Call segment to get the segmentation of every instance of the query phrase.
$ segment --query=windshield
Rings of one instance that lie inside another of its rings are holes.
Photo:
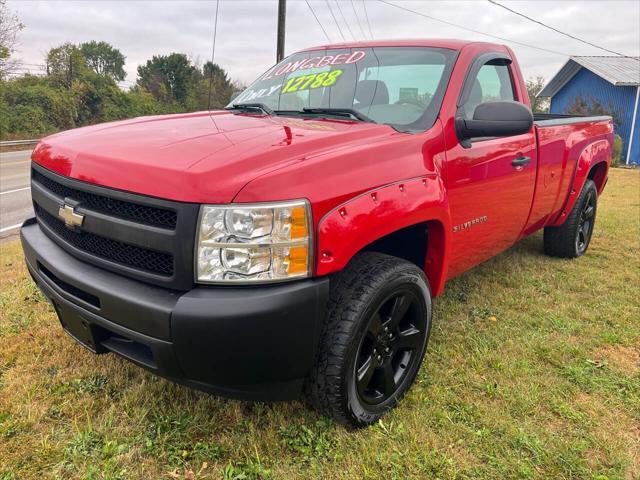
[[[453,50],[418,47],[375,47],[371,48],[345,48],[302,52],[291,55],[265,73],[230,103],[228,107],[244,104],[259,103],[280,114],[303,113],[303,109],[350,109],[360,113],[369,120],[390,125],[405,131],[424,130],[431,127],[436,119],[456,54]]]

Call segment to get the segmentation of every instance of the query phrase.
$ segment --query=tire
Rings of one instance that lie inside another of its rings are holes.
[[[418,372],[426,349],[431,327],[431,297],[428,282],[423,272],[413,264],[398,258],[374,252],[366,252],[357,255],[345,268],[332,279],[327,314],[321,335],[318,356],[305,388],[307,398],[317,410],[347,426],[364,427],[375,422],[396,405],[413,383]]]
[[[592,235],[596,218],[597,204],[597,189],[595,184],[592,180],[588,179],[585,184],[569,215],[563,224],[557,227],[545,227],[544,232],[544,253],[550,256],[564,258],[575,258],[581,256],[587,251]]]

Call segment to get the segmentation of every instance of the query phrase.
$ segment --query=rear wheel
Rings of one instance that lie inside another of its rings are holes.
[[[420,367],[427,343],[431,324],[431,300],[429,287],[423,272],[413,264],[391,256],[370,252],[360,254],[342,271],[332,281],[329,309],[321,340],[317,362],[308,382],[307,391],[312,403],[317,409],[342,423],[355,426],[366,426],[378,420],[384,413],[393,408],[411,386]]]
[[[564,224],[558,227],[545,227],[544,232],[544,250],[547,255],[565,258],[574,258],[583,255],[587,250],[592,236],[595,223],[597,207],[597,189],[595,183],[591,180],[587,180],[574,206]]]

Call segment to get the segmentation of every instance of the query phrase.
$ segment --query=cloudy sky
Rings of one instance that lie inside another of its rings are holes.
[[[135,83],[137,66],[156,54],[183,52],[202,63],[210,57],[216,1],[99,1],[93,0],[51,1],[8,0],[8,5],[27,26],[20,35],[19,56],[25,70],[38,71],[47,50],[62,43],[104,40],[119,48],[126,57],[127,85]],[[541,75],[549,78],[562,66],[568,55],[609,55],[604,51],[584,44],[549,30],[484,0],[466,1],[389,1],[441,20],[559,53],[554,53],[495,39],[405,11],[375,0],[366,0],[366,9],[374,38],[459,38],[473,40],[496,41],[510,45],[518,55],[525,77]],[[496,0],[504,5],[580,38],[614,51],[633,56],[640,55],[640,1],[528,1]],[[220,4],[215,61],[227,69],[233,79],[248,83],[275,62],[277,0],[221,0]],[[342,37],[362,39],[368,36],[363,0],[310,0],[310,4],[333,43],[342,41]],[[309,46],[328,43],[305,1],[289,0],[287,4],[286,54]]]

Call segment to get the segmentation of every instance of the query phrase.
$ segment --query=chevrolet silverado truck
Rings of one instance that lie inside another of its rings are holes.
[[[222,110],[138,118],[81,128],[46,137],[33,150],[31,186],[35,216],[22,225],[21,236],[29,272],[56,310],[63,328],[79,343],[96,354],[113,352],[167,379],[223,396],[259,401],[307,398],[318,410],[347,425],[367,426],[393,408],[413,383],[424,357],[432,321],[432,298],[442,294],[446,282],[543,228],[544,252],[567,259],[584,255],[592,236],[598,197],[606,184],[613,142],[612,118],[532,114],[525,84],[513,51],[502,45],[452,40],[372,41],[322,46],[293,54],[266,72]]]

